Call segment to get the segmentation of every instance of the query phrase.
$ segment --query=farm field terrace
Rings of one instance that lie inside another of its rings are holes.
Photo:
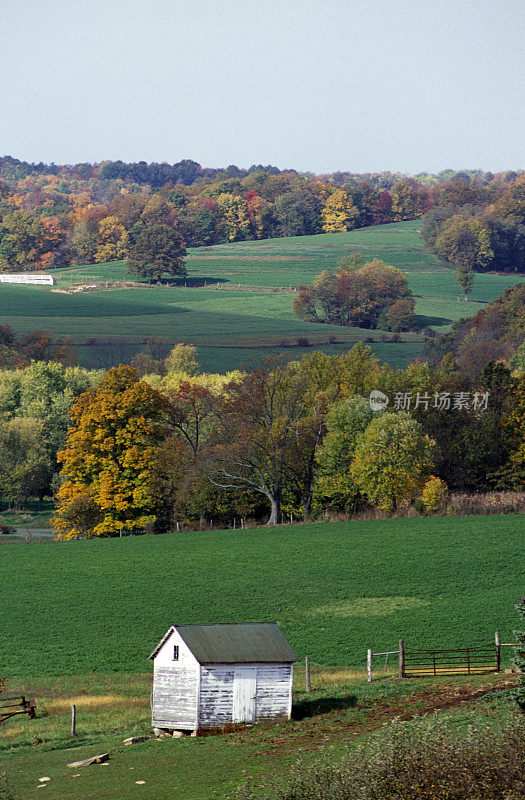
[[[315,664],[363,667],[367,646],[379,651],[394,649],[399,638],[404,638],[407,648],[441,647],[491,643],[496,629],[500,629],[503,641],[509,641],[517,621],[513,606],[519,595],[518,576],[523,553],[523,515],[400,519],[297,525],[245,531],[220,531],[43,544],[8,543],[1,548],[0,575],[3,633],[0,644],[0,661],[7,676],[47,676],[118,672],[145,672],[149,653],[171,623],[277,621],[301,657],[308,655]]]
[[[442,333],[461,316],[471,316],[510,286],[522,282],[522,276],[476,275],[470,302],[461,302],[453,271],[424,249],[417,221],[362,229],[348,233],[233,243],[189,250],[187,262],[189,278],[164,287],[150,286],[127,274],[123,261],[53,271],[57,292],[44,287],[0,286],[0,323],[9,322],[20,335],[36,329],[50,329],[55,336],[69,336],[78,347],[79,361],[86,366],[108,366],[133,357],[148,336],[165,336],[171,342],[182,341],[198,345],[203,368],[209,371],[227,370],[264,355],[282,354],[293,359],[305,351],[297,346],[298,337],[327,352],[339,352],[366,338],[373,337],[372,350],[396,366],[403,366],[421,353],[422,336],[402,333],[400,341],[384,348],[391,335],[384,332],[309,323],[297,319],[292,312],[293,293],[289,288],[311,281],[322,269],[335,267],[339,258],[358,249],[367,258],[378,257],[404,270],[417,300],[416,309],[420,326],[430,326]],[[75,295],[64,293],[75,283],[114,285]]]

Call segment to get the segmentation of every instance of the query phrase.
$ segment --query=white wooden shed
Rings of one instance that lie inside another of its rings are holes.
[[[148,658],[154,660],[154,677],[152,699],[152,725],[158,729],[191,731],[237,724],[291,718],[293,663],[300,660],[276,623],[242,623],[238,624],[172,625]]]

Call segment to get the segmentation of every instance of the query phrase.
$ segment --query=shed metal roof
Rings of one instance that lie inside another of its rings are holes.
[[[299,658],[288,642],[277,623],[239,623],[235,624],[224,623],[220,624],[196,625],[172,625],[148,658],[154,658],[171,633],[176,630],[196,658],[201,663],[249,663],[253,662],[270,663],[297,662]]]

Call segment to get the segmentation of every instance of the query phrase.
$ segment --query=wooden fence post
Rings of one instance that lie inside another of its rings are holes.
[[[305,661],[305,689],[307,693],[311,693],[310,671],[310,665],[309,658],[310,657],[306,656]]]
[[[372,651],[369,647],[367,650],[367,680],[368,682],[372,682]]]
[[[73,738],[76,734],[76,707],[73,703],[71,706],[71,735]]]
[[[405,661],[404,640],[400,638],[399,643],[399,678],[405,678]]]
[[[495,631],[495,637],[496,659],[496,672],[500,673],[501,663],[501,654],[500,635],[499,631]]]

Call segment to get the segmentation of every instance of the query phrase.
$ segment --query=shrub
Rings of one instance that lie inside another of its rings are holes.
[[[494,514],[525,513],[525,492],[492,492],[485,494],[455,494],[451,495],[447,507],[447,516],[458,516],[480,514],[485,515]]]
[[[0,534],[8,535],[16,532],[16,530],[14,527],[4,524],[0,524]]]
[[[443,800],[519,800],[525,797],[525,725],[518,723],[509,724],[497,735],[493,729],[471,730],[454,739],[434,722],[413,727],[397,724],[385,735],[378,736],[361,748],[351,752],[341,764],[310,769],[298,768],[289,786],[275,789],[266,794],[254,793],[249,789],[242,789],[237,794],[237,800],[328,800]]]
[[[523,628],[513,631],[519,646],[514,648],[515,656],[513,662],[520,671],[520,675],[518,687],[514,691],[513,695],[514,699],[522,713],[525,713],[525,629]],[[525,622],[525,598],[521,598],[519,603],[515,607],[520,615],[522,624]]]
[[[422,491],[422,501],[425,512],[430,513],[436,513],[444,509],[448,490],[447,484],[439,478],[431,475],[427,480]]]

